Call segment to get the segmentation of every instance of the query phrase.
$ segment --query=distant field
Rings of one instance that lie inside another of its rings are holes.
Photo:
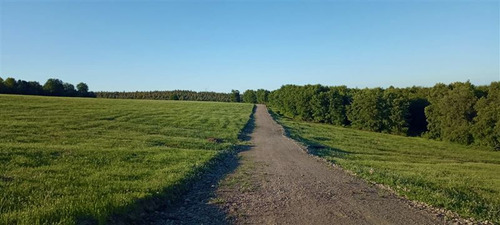
[[[473,217],[500,223],[500,152],[495,152],[491,150],[418,138],[405,137],[357,130],[322,124],[295,121],[279,117],[280,123],[284,125],[290,133],[291,137],[314,147],[317,155],[337,164],[346,169],[351,171],[368,180],[390,186],[400,194],[412,199],[453,210],[465,217]]]
[[[120,100],[0,95],[0,224],[31,224],[48,223],[73,224],[79,221],[91,219],[102,223],[112,214],[131,207],[137,200],[169,194],[169,190],[181,186],[185,180],[194,175],[223,150],[232,148],[238,141],[238,134],[247,122],[252,110],[251,104],[195,102],[131,100]],[[220,139],[223,143],[219,143],[214,138]]]

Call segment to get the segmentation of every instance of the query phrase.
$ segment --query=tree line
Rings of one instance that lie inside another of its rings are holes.
[[[268,102],[268,98],[270,91],[263,89],[259,89],[255,91],[253,90],[246,90],[242,95],[242,101],[248,103],[261,104],[265,104]]]
[[[69,83],[64,82],[61,80],[53,78],[47,80],[44,85],[34,81],[17,80],[11,77],[7,78],[4,81],[0,76],[0,94],[11,94],[34,95],[59,96],[78,97],[95,97],[94,93],[89,91],[88,85],[82,82],[78,83],[75,89],[75,86]]]
[[[206,101],[229,102],[240,102],[240,95],[238,90],[234,90],[230,93],[204,92],[199,92],[184,90],[176,90],[172,91],[147,91],[125,92],[96,92],[96,96],[99,98],[108,98],[131,99],[142,99],[165,100],[176,100],[199,101]]]
[[[4,80],[0,77],[0,94],[16,94],[110,98],[205,101],[232,102],[240,102],[266,104],[282,115],[296,119],[321,123],[325,123],[371,131],[411,136],[421,136],[433,139],[449,141],[468,145],[475,144],[500,150],[500,82],[493,82],[489,85],[477,86],[473,85],[469,82],[456,82],[448,85],[439,83],[432,87],[385,88],[370,88],[360,89],[343,86],[302,85],[284,85],[275,91],[269,91],[264,89],[252,90],[247,90],[242,94],[237,90],[232,90],[231,93],[199,92],[185,90],[163,91],[109,92],[89,92],[87,84],[80,83],[75,86],[57,79],[51,78],[43,85],[33,81],[16,80],[10,77]]]
[[[367,88],[363,89],[349,88],[345,86],[299,85],[284,85],[279,89],[270,92],[262,89],[257,91],[249,90],[245,91],[242,98],[245,103],[265,103],[282,115],[300,120],[346,126],[364,130],[402,135],[427,137],[432,139],[443,140],[469,145],[474,144],[485,146],[500,150],[500,82],[493,82],[489,85],[481,86],[476,86],[468,82],[458,82],[447,85],[443,84],[437,84],[433,87],[385,88]]]

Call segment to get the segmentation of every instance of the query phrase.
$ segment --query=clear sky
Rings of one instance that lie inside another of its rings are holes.
[[[284,84],[304,84],[345,85],[349,87],[431,86],[438,82],[470,81],[475,84],[485,84],[500,80],[499,48],[499,1],[284,1],[86,1],[12,1],[0,0],[1,25],[0,56],[0,78],[12,77],[44,83],[48,78],[55,77],[71,83],[86,82],[93,91],[171,90],[176,89],[228,92],[232,89],[244,90],[262,88],[273,90]]]

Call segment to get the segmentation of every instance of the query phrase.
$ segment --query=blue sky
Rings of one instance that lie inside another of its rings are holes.
[[[186,90],[228,92],[232,89],[244,90],[262,88],[273,90],[284,84],[305,84],[346,85],[350,87],[431,86],[438,82],[470,81],[475,84],[485,84],[500,80],[499,57],[499,1],[272,1],[90,1],[12,1],[0,0],[1,25],[0,56],[0,76],[43,82],[52,77],[71,83],[86,82],[92,90],[123,91],[188,89]]]

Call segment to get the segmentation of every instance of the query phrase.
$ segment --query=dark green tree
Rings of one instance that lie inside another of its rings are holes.
[[[10,77],[6,79],[5,78],[4,85],[6,92],[4,93],[13,94],[17,93],[17,82],[14,78]]]
[[[76,87],[79,94],[83,96],[87,94],[89,90],[88,85],[85,83],[81,82],[79,83],[78,83]]]
[[[108,98],[134,99],[147,99],[168,100],[172,100],[176,99],[180,100],[199,101],[207,101],[232,102],[232,93],[201,92],[197,92],[184,90],[175,90],[173,91],[146,91],[138,92],[140,91],[132,92],[98,92],[94,94],[93,92],[89,92],[87,96],[91,97]]]
[[[256,99],[257,103],[262,104],[267,104],[268,100],[269,91],[268,91],[264,89],[258,89],[255,94],[256,95]]]
[[[42,95],[65,96],[76,96],[78,95],[84,97],[97,97],[93,92],[86,92],[85,96],[77,93],[73,85],[68,83],[64,83],[60,80],[56,79],[49,79],[42,87],[38,82],[34,81],[16,80],[13,78],[8,78],[5,80],[0,79],[0,93],[12,94],[35,95]]]
[[[406,135],[408,131],[409,121],[409,102],[408,98],[405,94],[404,90],[391,87],[384,91],[385,107],[384,120],[384,127],[386,131],[390,133],[402,135]]]
[[[327,108],[327,105],[322,103],[320,104],[313,104],[312,100],[323,92],[327,92],[328,88],[324,86],[319,85],[307,85],[300,87],[295,87],[297,93],[289,93],[294,97],[293,100],[296,105],[297,114],[298,118],[307,121],[314,121],[314,115],[316,111],[324,111],[320,108]],[[317,120],[322,120],[321,118]],[[320,114],[315,114],[318,115]],[[323,117],[325,116],[320,116]]]
[[[15,93],[22,94],[30,94],[30,88],[31,90],[30,84],[26,81],[22,80],[18,80],[17,82],[16,89]]]
[[[448,93],[449,89],[447,85],[439,83],[429,90],[428,100],[430,104],[425,109],[425,114],[427,122],[427,131],[425,135],[429,138],[441,140],[442,138],[442,125],[443,111],[440,107],[441,102],[444,97]]]
[[[62,81],[58,79],[50,78],[52,79],[48,79],[46,83],[43,85],[43,89],[45,93],[45,94],[55,96],[63,96],[65,92],[64,91],[65,89]]]
[[[364,89],[357,92],[353,97],[352,103],[348,109],[348,118],[351,122],[351,125],[356,128],[365,130],[374,131],[380,132],[385,130],[384,121],[387,111],[385,102],[383,96],[383,90],[380,88],[373,89]]]
[[[63,83],[64,92],[64,96],[76,96],[77,92],[74,86],[75,85],[73,85],[69,83]]]
[[[351,97],[348,88],[345,86],[340,86],[336,87],[331,87],[327,93],[328,103],[329,101],[328,119],[329,123],[336,125],[345,126],[350,124],[347,117],[347,106],[351,104]]]
[[[232,97],[232,102],[241,102],[240,96],[240,92],[237,90],[233,90],[231,91]]]
[[[170,96],[170,100],[179,100],[179,96],[175,94],[174,94]]]
[[[321,92],[312,96],[310,101],[310,105],[312,112],[312,119],[314,122],[329,123],[330,121],[329,117],[330,115],[330,100],[331,100],[328,95],[328,92]]]
[[[429,123],[428,127],[429,133],[434,134],[430,137],[438,137],[444,140],[461,143],[462,144],[471,144],[473,141],[473,137],[471,131],[473,118],[476,114],[474,107],[477,100],[474,87],[470,82],[463,83],[457,82],[450,85],[445,89],[440,86],[435,87],[437,95],[441,95],[441,97],[436,98],[434,95],[430,100],[431,104],[426,109],[426,114]]]
[[[474,119],[473,132],[473,136],[476,143],[480,145],[486,146],[490,146],[496,150],[500,150],[500,82],[492,82],[487,92],[487,96],[484,96],[479,99],[474,107],[477,111],[477,115]]]
[[[29,81],[30,91],[28,94],[35,95],[43,95],[43,87],[40,85],[41,84],[35,81]]]
[[[3,93],[7,93],[5,91],[5,87],[3,78],[0,77],[0,94]]]
[[[254,90],[250,90],[250,89],[244,92],[242,96],[243,102],[248,103],[253,103],[253,104],[257,103],[257,99],[256,92]]]

